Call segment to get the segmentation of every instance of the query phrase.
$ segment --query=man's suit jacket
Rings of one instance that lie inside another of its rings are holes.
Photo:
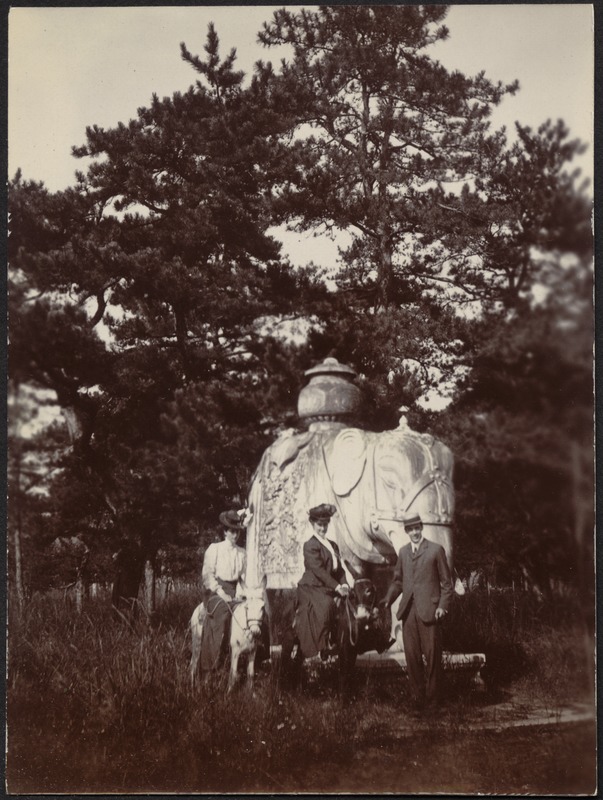
[[[334,590],[345,578],[345,573],[342,566],[340,554],[337,545],[333,541],[329,540],[338,558],[338,569],[333,572],[333,560],[330,552],[320,541],[317,536],[313,536],[304,543],[303,548],[305,571],[298,585],[317,587],[324,587]]]
[[[422,621],[429,624],[434,622],[436,609],[440,608],[447,612],[453,595],[453,586],[445,552],[442,546],[423,538],[420,543],[417,553],[413,555],[410,543],[400,549],[392,581],[385,598],[387,604],[390,605],[402,591],[402,598],[397,613],[397,618],[402,620],[412,598],[415,604],[417,614]]]

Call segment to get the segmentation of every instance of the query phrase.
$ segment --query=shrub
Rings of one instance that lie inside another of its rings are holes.
[[[546,676],[555,676],[555,695],[560,697],[560,686],[563,682],[573,694],[590,691],[588,662],[593,643],[580,622],[583,618],[577,593],[554,594],[545,600],[531,592],[504,589],[500,590],[475,590],[456,600],[444,627],[444,648],[454,652],[483,652],[486,657],[486,665],[481,674],[491,688],[505,687],[523,676],[527,676],[545,686],[550,682]],[[575,676],[581,676],[576,685]]]

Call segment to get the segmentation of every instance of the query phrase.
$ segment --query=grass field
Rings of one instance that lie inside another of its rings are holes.
[[[479,691],[465,678],[448,676],[445,703],[437,718],[409,722],[406,676],[359,676],[353,699],[344,703],[335,690],[335,676],[327,669],[301,693],[282,692],[266,664],[260,669],[253,697],[244,687],[225,697],[223,675],[208,689],[191,691],[188,670],[190,643],[186,635],[188,619],[198,597],[182,591],[168,599],[154,628],[141,619],[131,627],[113,618],[105,600],[89,601],[80,616],[61,600],[40,596],[31,601],[20,618],[9,616],[7,784],[10,793],[247,792],[394,792],[589,793],[595,789],[595,723],[482,732],[469,729],[469,723],[496,712],[502,698],[515,698],[519,715],[533,708],[555,710],[574,702],[593,703],[592,641],[576,622],[576,606],[560,597],[558,609],[535,604],[530,596],[471,594],[458,603],[446,633],[449,648],[455,640],[459,650],[487,652],[486,688]]]

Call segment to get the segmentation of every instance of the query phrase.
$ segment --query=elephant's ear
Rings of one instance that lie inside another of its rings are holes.
[[[366,438],[362,431],[353,428],[344,430],[336,437],[329,455],[327,455],[327,465],[333,489],[337,495],[347,495],[358,483],[362,475],[366,461]]]
[[[306,446],[312,437],[312,433],[298,434],[293,434],[285,435],[278,439],[271,447],[271,460],[282,470],[287,464],[295,459],[302,448]]]

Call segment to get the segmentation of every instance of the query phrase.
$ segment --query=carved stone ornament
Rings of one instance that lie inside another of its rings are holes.
[[[298,400],[298,413],[300,418],[308,423],[315,422],[347,421],[353,418],[360,408],[361,396],[359,388],[353,383],[356,373],[352,368],[340,363],[336,358],[326,358],[323,362],[305,372],[306,376],[310,378],[308,385],[301,390]]]

